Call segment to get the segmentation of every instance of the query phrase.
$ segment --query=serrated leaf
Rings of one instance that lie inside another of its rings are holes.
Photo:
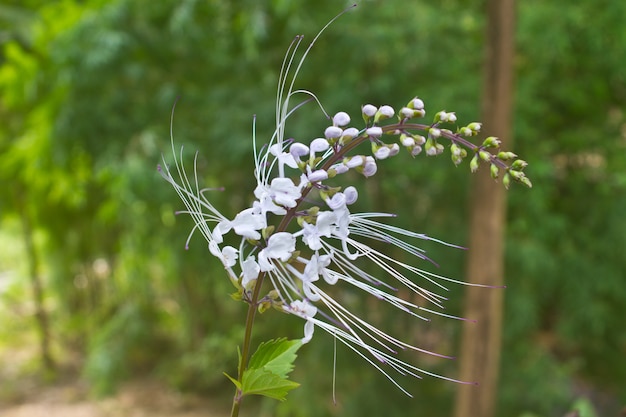
[[[250,359],[247,370],[244,371],[241,383],[241,389],[242,395],[261,395],[277,399],[283,401],[290,390],[297,388],[300,384],[287,379],[288,374],[293,370],[295,358],[297,357],[296,352],[303,344],[300,340],[288,340],[284,338],[262,343]]]
[[[288,392],[300,386],[300,384],[289,380],[265,369],[249,369],[243,374],[242,395],[262,395],[282,401],[284,401]]]
[[[282,338],[262,343],[257,350],[252,356],[248,365],[248,370],[261,369],[267,370],[283,378],[287,377],[288,373],[292,371],[294,366],[294,362],[297,356],[296,352],[302,345],[301,340],[289,340]]]

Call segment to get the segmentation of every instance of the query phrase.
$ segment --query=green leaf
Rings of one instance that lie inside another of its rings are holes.
[[[297,357],[296,352],[302,345],[301,340],[288,340],[285,338],[281,338],[262,343],[257,350],[252,356],[248,365],[248,370],[259,369],[265,369],[283,378],[287,377],[288,373],[292,371],[294,366],[293,363]]]
[[[277,399],[281,401],[285,400],[286,394],[291,390],[297,388],[300,384],[287,379],[288,374],[293,370],[295,358],[297,357],[296,352],[302,345],[301,340],[294,340],[290,341],[284,338],[263,342],[252,356],[248,365],[248,369],[244,371],[241,383],[242,395],[261,395]]]
[[[287,394],[290,390],[297,388],[300,384],[289,380],[265,369],[248,369],[243,376],[242,395],[262,395],[282,401],[284,401]]]

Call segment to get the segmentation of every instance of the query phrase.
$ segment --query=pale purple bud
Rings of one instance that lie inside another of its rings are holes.
[[[454,112],[450,112],[449,114],[448,112],[448,122],[452,123],[456,122],[457,118],[455,113]]]
[[[336,173],[337,174],[342,174],[348,171],[349,169],[350,168],[342,163],[338,164],[336,164],[332,166],[331,166],[330,170],[334,170]]]
[[[385,159],[390,156],[390,150],[387,146],[383,146],[379,148],[374,152],[374,156],[375,158],[380,160]]]
[[[311,168],[307,166],[307,179],[311,182],[317,182],[326,180],[328,177],[328,173],[324,170],[322,169],[314,171],[311,171]]]
[[[381,116],[385,118],[389,118],[393,117],[395,113],[393,108],[391,106],[387,105],[382,105],[378,111]]]
[[[355,168],[362,165],[364,162],[364,157],[362,156],[354,156],[346,162],[344,162],[347,167],[350,168]]]
[[[327,205],[333,210],[336,210],[345,207],[346,203],[346,198],[344,194],[340,192],[334,194],[331,198],[327,198],[326,201]]]
[[[410,147],[415,145],[415,140],[413,137],[404,135],[402,136],[401,137],[401,141],[402,145],[406,147]]]
[[[327,128],[326,129],[324,133],[324,134],[327,139],[334,139],[338,138],[342,136],[343,130],[340,128],[336,126],[331,126]]]
[[[315,156],[313,155],[318,152],[322,152],[328,149],[329,148],[329,144],[327,140],[323,138],[316,138],[311,142],[310,146],[310,150],[311,156]]]
[[[359,130],[353,127],[351,127],[346,129],[343,132],[342,137],[351,139],[359,135]]]
[[[301,143],[297,142],[290,146],[290,152],[292,156],[296,159],[300,158],[299,157],[307,155],[309,152],[309,147]]]
[[[377,138],[381,136],[383,132],[381,127],[375,126],[370,128],[369,128],[366,130],[366,134],[369,136]]]
[[[420,146],[414,146],[411,150],[411,156],[415,157],[415,156],[419,155],[422,151],[422,147]]]
[[[397,155],[400,149],[399,145],[397,143],[393,143],[393,144],[389,146],[390,152],[389,156],[393,156]]]
[[[362,172],[365,177],[370,177],[374,175],[377,171],[377,165],[375,160],[373,157],[367,156],[365,159],[365,163],[363,167],[363,171]]]
[[[357,201],[358,197],[358,193],[357,189],[353,186],[348,186],[343,192],[345,196],[347,205],[350,205]]]
[[[421,146],[422,144],[423,146],[426,141],[426,139],[424,136],[420,135],[416,135],[415,137],[414,135],[415,142],[416,144]]]
[[[430,128],[429,131],[429,135],[434,138],[437,138],[441,136],[441,132],[440,129],[436,128]]]
[[[362,112],[365,116],[369,117],[373,117],[376,113],[378,110],[376,107],[370,104],[367,104],[362,107]]]
[[[350,123],[350,116],[345,112],[338,112],[333,118],[333,124],[337,126],[344,126]]]
[[[414,110],[407,107],[403,107],[400,111],[400,114],[402,118],[413,118],[415,114],[415,112]]]

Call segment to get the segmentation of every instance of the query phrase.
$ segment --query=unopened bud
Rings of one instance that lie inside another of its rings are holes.
[[[333,124],[336,126],[344,126],[350,123],[350,116],[345,112],[338,112],[333,118]]]
[[[420,110],[424,109],[424,102],[420,99],[416,97],[410,101],[407,105],[407,107],[412,108],[410,109]]]
[[[470,162],[470,169],[472,173],[476,172],[477,171],[479,166],[479,161],[478,156],[476,153]]]
[[[517,157],[517,156],[515,153],[511,152],[499,152],[497,156],[497,158],[503,161],[505,161],[510,160]]]
[[[526,161],[519,159],[513,162],[510,169],[522,171],[528,164]]]
[[[501,142],[497,137],[490,136],[483,141],[483,147],[492,148],[498,148]]]
[[[486,151],[480,149],[479,154],[480,157],[483,161],[488,162],[491,160],[492,154]]]
[[[390,106],[386,105],[382,105],[376,113],[374,119],[374,123],[393,117],[395,113],[394,109]]]
[[[491,176],[493,179],[497,179],[498,177],[499,172],[499,168],[494,164],[493,163],[490,167],[490,172]]]

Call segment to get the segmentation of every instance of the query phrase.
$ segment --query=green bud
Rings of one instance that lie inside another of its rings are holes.
[[[508,173],[506,174],[505,174],[502,181],[505,188],[508,189],[509,189],[510,183],[510,177]]]
[[[268,239],[274,232],[275,231],[275,227],[274,225],[270,225],[262,230],[261,232],[262,236],[264,239]]]
[[[523,184],[529,188],[532,188],[532,184],[530,180],[525,176],[519,181]]]
[[[486,151],[480,149],[479,154],[480,157],[483,161],[488,162],[491,160],[492,154]]]
[[[517,157],[517,156],[515,153],[511,152],[499,152],[497,155],[498,159],[505,161],[513,159]]]
[[[478,122],[473,122],[469,124],[468,123],[467,128],[471,130],[472,134],[472,136],[475,135],[481,130],[482,124]]]
[[[511,169],[509,169],[509,173],[514,180],[519,181],[524,177],[524,174],[522,172]]]
[[[472,173],[476,172],[479,166],[479,163],[478,156],[476,153],[470,162],[470,169]]]
[[[272,307],[272,302],[270,301],[262,301],[258,306],[258,312],[262,314],[263,313]]]
[[[501,142],[497,137],[490,136],[483,141],[483,147],[490,148],[498,148]]]
[[[490,168],[490,172],[491,176],[493,179],[498,179],[499,169],[495,164],[491,164]]]
[[[526,161],[519,159],[513,162],[510,169],[522,171],[528,164]]]

